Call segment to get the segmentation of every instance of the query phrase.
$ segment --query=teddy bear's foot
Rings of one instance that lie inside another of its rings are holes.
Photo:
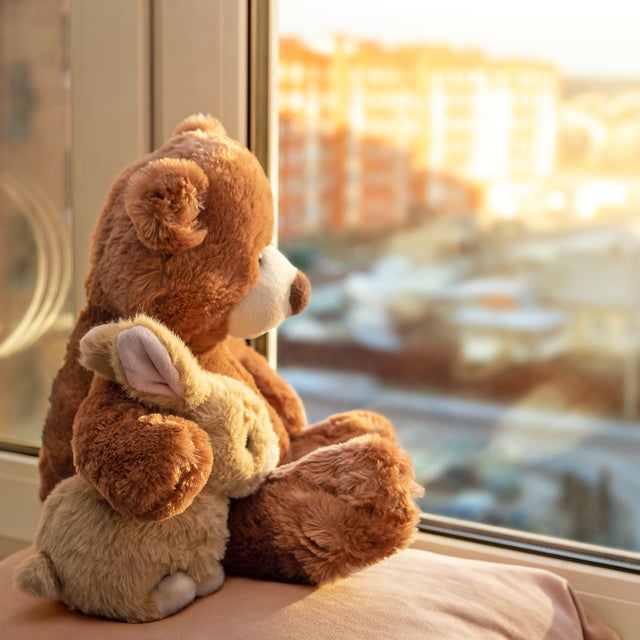
[[[158,616],[162,618],[173,614],[185,607],[195,599],[197,592],[196,582],[184,572],[177,572],[162,579],[153,591],[152,596],[156,605]]]
[[[278,468],[270,476],[257,494],[234,504],[230,520],[231,537],[225,558],[225,565],[228,572],[284,581],[318,584],[331,581],[375,563],[407,546],[414,537],[419,510],[413,499],[423,491],[414,481],[412,466],[407,454],[397,444],[377,435],[365,435],[315,451],[297,461]]]
[[[376,434],[391,441],[395,441],[395,430],[392,423],[382,415],[369,411],[351,411],[332,415],[320,422],[298,433],[291,435],[291,459],[295,460],[321,447],[348,441],[352,438],[368,434]]]

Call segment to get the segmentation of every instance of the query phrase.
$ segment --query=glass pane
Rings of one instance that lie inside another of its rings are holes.
[[[68,2],[64,0],[0,0],[0,186],[0,432],[0,445],[38,445],[52,380],[62,360],[66,339],[71,327],[72,308],[69,295],[71,274],[71,219],[69,201],[70,106],[70,78],[67,51],[67,20]]]
[[[309,310],[284,324],[279,334],[279,369],[301,394],[312,422],[336,411],[363,407],[379,411],[393,420],[427,490],[421,506],[428,512],[640,552],[640,44],[640,17],[629,12],[629,3],[607,2],[595,13],[576,3],[539,2],[525,10],[520,3],[467,0],[379,2],[279,0],[279,206],[281,247],[312,278],[313,292]]]

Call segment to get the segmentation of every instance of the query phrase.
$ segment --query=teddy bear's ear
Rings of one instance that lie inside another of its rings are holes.
[[[219,120],[209,115],[200,114],[196,114],[188,117],[179,124],[174,131],[174,135],[178,135],[185,132],[198,130],[210,133],[218,134],[222,136],[226,136],[226,132]]]
[[[199,227],[198,215],[203,205],[204,198],[208,188],[208,179],[198,164],[191,160],[168,158],[163,158],[151,162],[134,173],[131,177],[124,193],[124,207],[135,228],[140,241],[150,249],[172,254],[187,250],[199,245],[208,231]]]
[[[205,398],[209,390],[207,376],[191,352],[181,339],[162,324],[144,315],[140,315],[133,319],[97,326],[90,330],[80,342],[81,363],[86,367],[123,386],[130,395],[146,404],[174,410],[198,406]]]

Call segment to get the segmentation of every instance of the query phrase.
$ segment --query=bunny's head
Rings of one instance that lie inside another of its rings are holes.
[[[195,357],[180,338],[159,322],[142,314],[130,319],[93,327],[80,342],[81,361],[83,366],[120,385],[129,396],[159,413],[168,412],[190,419],[209,435],[213,456],[213,468],[206,486],[217,492],[235,498],[246,496],[255,491],[266,476],[277,464],[279,457],[278,441],[264,403],[256,394],[242,383],[229,377],[208,372],[201,367]]]

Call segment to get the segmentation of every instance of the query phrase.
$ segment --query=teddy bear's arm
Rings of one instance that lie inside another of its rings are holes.
[[[287,431],[291,436],[304,430],[307,424],[306,415],[303,404],[295,390],[272,369],[265,358],[241,340],[230,338],[228,342],[230,349],[243,366],[252,376],[259,391],[273,408],[281,419]]]
[[[96,376],[88,395],[79,408],[74,425],[72,445],[76,469],[117,511],[147,520],[162,520],[184,511],[204,486],[212,468],[212,455],[209,436],[191,420],[166,413],[155,413],[125,395],[117,384]]]

